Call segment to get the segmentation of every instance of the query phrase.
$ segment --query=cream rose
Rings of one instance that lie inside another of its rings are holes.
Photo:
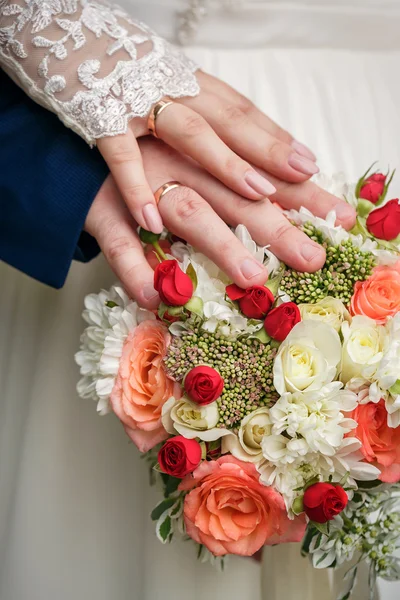
[[[345,306],[339,299],[329,296],[313,304],[300,304],[299,307],[302,320],[312,320],[321,321],[329,325],[339,332],[344,321],[350,321],[350,315]]]
[[[219,419],[219,412],[216,402],[203,406],[194,403],[184,397],[178,400],[172,397],[163,405],[162,418],[162,423],[167,432],[173,434],[178,433],[188,439],[198,438],[204,441],[213,441],[218,439],[222,436],[230,434],[228,430],[216,427]]]
[[[359,377],[369,379],[373,378],[381,360],[385,349],[388,335],[385,327],[377,324],[373,320],[363,316],[357,316],[352,319],[351,324],[345,323],[342,326],[342,333],[344,340],[342,352],[340,379],[345,384],[354,378]]]
[[[341,344],[339,336],[333,327],[322,322],[307,320],[299,323],[294,327],[280,347],[275,359],[273,371],[274,375],[274,385],[280,396],[286,392],[310,391],[318,389],[335,378],[341,355]]]
[[[241,422],[237,435],[233,432],[222,439],[222,453],[224,454],[229,452],[237,458],[246,462],[259,463],[263,458],[261,444],[263,437],[271,434],[272,425],[269,415],[269,409],[265,407],[260,407],[245,417]]]

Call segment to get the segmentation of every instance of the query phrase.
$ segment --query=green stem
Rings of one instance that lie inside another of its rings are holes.
[[[167,256],[166,255],[163,251],[158,241],[154,241],[156,242],[152,242],[152,244],[159,258],[160,258],[163,260],[167,260]]]

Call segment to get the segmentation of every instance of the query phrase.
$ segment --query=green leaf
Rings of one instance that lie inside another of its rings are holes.
[[[264,285],[271,291],[275,298],[277,294],[279,289],[279,288],[284,272],[284,267],[283,263],[282,263],[277,274],[267,280],[267,281]]]
[[[363,199],[359,199],[357,205],[357,212],[360,217],[365,218],[369,215],[369,213],[376,207],[373,203],[368,200]]]
[[[175,517],[181,512],[183,507],[181,499],[176,502],[176,505],[171,509],[170,514],[171,518]]]
[[[315,535],[315,530],[311,527],[313,526],[308,526],[306,532],[306,534],[303,540],[301,550],[302,555],[305,556],[309,554],[309,548],[312,541]],[[322,534],[317,534],[320,535]]]
[[[292,505],[292,510],[295,515],[298,515],[304,512],[303,496],[298,496],[294,501]]]
[[[259,331],[255,333],[248,337],[259,339],[258,340],[263,344],[267,344],[271,339],[268,335],[264,327],[262,327]]]
[[[151,513],[151,518],[153,521],[157,521],[165,511],[169,508],[173,506],[177,499],[173,498],[167,498],[162,501],[155,507]]]
[[[396,171],[395,168],[389,177],[389,172],[388,174],[389,178],[385,184],[383,192],[379,200],[375,205],[376,207],[381,206],[384,202]]]
[[[165,314],[168,310],[168,306],[162,302],[160,302],[158,309],[158,315],[160,319],[163,319]]]
[[[158,530],[159,536],[164,543],[168,541],[168,537],[170,536],[171,532],[171,520],[170,516],[167,516],[162,522],[159,527]]]
[[[337,485],[344,487],[347,482],[350,475],[350,472],[346,472]]]
[[[192,296],[192,297],[184,306],[184,308],[197,315],[201,317],[203,317],[203,308],[204,304],[202,299],[201,298],[196,296]]]
[[[389,388],[389,392],[393,395],[395,396],[400,394],[400,379],[399,379]]]
[[[164,493],[165,496],[169,496],[175,492],[178,488],[179,484],[181,483],[181,479],[170,476],[168,476],[168,479],[165,484]]]
[[[318,566],[320,564],[327,558],[328,554],[329,553],[324,553],[326,554],[323,554],[321,558],[317,561],[316,566]]]
[[[320,477],[316,476],[306,482],[304,486],[304,491],[305,491],[310,487],[315,484],[319,482],[319,478]]]
[[[318,531],[324,535],[328,536],[328,527],[327,523],[317,523],[313,521],[312,524]],[[321,561],[318,561],[318,565],[319,563]]]
[[[198,283],[197,275],[195,270],[192,264],[190,263],[187,268],[186,271],[186,273],[192,281],[194,289],[195,290],[196,290]]]

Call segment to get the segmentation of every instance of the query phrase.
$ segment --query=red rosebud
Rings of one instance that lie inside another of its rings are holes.
[[[270,311],[264,321],[264,327],[268,335],[272,338],[280,342],[285,339],[295,325],[301,321],[301,315],[298,306],[292,302],[286,302],[275,308]]]
[[[386,203],[385,205],[370,212],[366,221],[366,226],[368,230],[374,237],[388,241],[395,239],[400,233],[400,212],[399,199],[393,199]]]
[[[335,485],[328,483],[316,483],[308,488],[305,492],[303,500],[304,508],[306,514],[310,520],[319,523],[324,523],[333,519],[338,514],[342,512],[348,503],[348,496],[344,489],[339,485]]]
[[[176,260],[166,260],[157,265],[154,274],[154,286],[159,294],[161,299],[166,305],[173,306],[182,306],[189,301],[193,294],[193,283],[189,276],[181,270]]]
[[[174,477],[182,478],[193,471],[198,466],[201,461],[202,453],[201,447],[198,441],[194,439],[187,439],[182,436],[178,436],[168,439],[158,453],[158,460],[160,468],[163,472]]]
[[[200,405],[206,405],[212,403],[221,395],[224,385],[224,381],[220,374],[213,368],[205,365],[201,365],[193,368],[189,371],[184,380],[184,387],[187,394],[192,401]]]
[[[367,178],[363,184],[360,190],[359,197],[370,201],[375,204],[379,201],[384,191],[386,180],[386,175],[379,173],[377,173]]]
[[[252,286],[246,289],[241,288],[235,284],[231,284],[226,287],[226,295],[233,301],[238,301],[239,307],[241,311],[246,317],[254,319],[262,319],[270,309],[274,301],[274,297],[271,291],[266,286]]]

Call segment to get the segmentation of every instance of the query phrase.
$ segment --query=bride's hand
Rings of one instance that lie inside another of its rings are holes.
[[[267,177],[262,175],[254,169],[253,165],[285,181],[297,183],[304,181],[319,171],[313,153],[276,124],[258,109],[247,99],[218,79],[200,71],[196,74],[202,91],[197,97],[176,100],[162,110],[156,120],[157,136],[177,151],[194,159],[230,189],[246,198],[257,201],[273,194],[276,190]],[[162,222],[143,168],[141,153],[136,139],[149,133],[147,119],[132,119],[127,134],[98,139],[98,147],[109,166],[118,187],[131,213],[139,225],[156,233],[162,231]]]
[[[270,244],[271,250],[286,263],[299,270],[310,272],[315,271],[323,265],[325,258],[324,250],[288,222],[281,212],[266,199],[253,203],[238,195],[189,159],[185,158],[161,142],[147,138],[140,142],[140,148],[143,158],[145,173],[153,192],[168,181],[179,180],[183,186],[171,190],[162,197],[158,206],[164,222],[169,231],[185,239],[214,261],[238,285],[244,288],[254,285],[261,285],[267,280],[267,272],[264,266],[257,262],[231,231],[225,222],[233,226],[243,223],[257,243],[261,245]],[[93,203],[86,222],[86,230],[96,238],[108,262],[130,295],[144,307],[155,308],[160,299],[153,286],[153,272],[146,260],[136,230],[137,226],[119,193],[112,177],[108,177]],[[277,190],[275,197],[284,208],[295,208],[306,207],[319,216],[324,216],[334,207],[340,217],[339,222],[348,228],[354,224],[355,212],[344,202],[319,188],[311,182],[290,184],[274,179]]]

